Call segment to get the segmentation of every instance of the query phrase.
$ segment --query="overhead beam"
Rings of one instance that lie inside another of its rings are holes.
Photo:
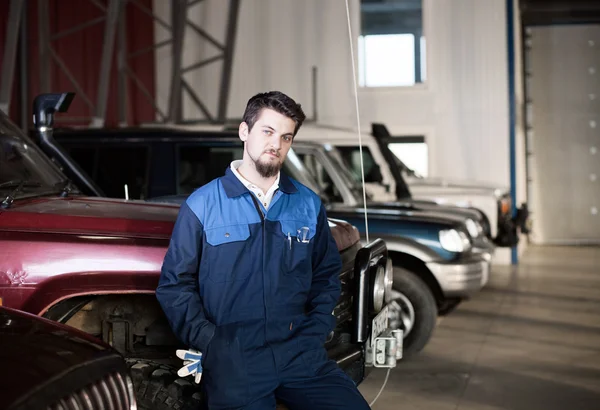
[[[119,17],[126,4],[126,0],[109,0],[104,33],[102,58],[97,93],[97,100],[95,109],[95,113],[90,125],[92,127],[102,127],[105,125],[106,109],[107,104],[114,46],[116,33],[119,21]]]
[[[169,104],[169,115],[168,113],[169,122],[177,123],[181,122],[183,118],[182,81],[183,46],[184,40],[187,11],[187,0],[173,0],[171,13],[172,13],[172,57],[171,64],[172,68]]]
[[[219,96],[217,121],[222,123],[226,120],[227,108],[228,104],[232,72],[235,41],[237,30],[237,24],[240,4],[240,0],[230,0],[230,4],[227,27],[226,43],[224,53],[224,58],[221,81],[221,86]]]
[[[520,4],[520,11],[523,24],[527,26],[536,25],[569,24],[595,24],[600,23],[600,3],[596,0],[545,0],[541,1],[537,0],[522,0]]]
[[[21,116],[20,114],[21,128],[24,131],[28,131],[30,122],[29,109],[30,106],[29,101],[29,79],[27,73],[28,73],[29,49],[28,21],[27,16],[28,4],[30,0],[23,0],[24,11],[22,15],[22,20],[20,32],[20,68],[21,72],[20,85],[20,98],[21,96],[20,106]]]
[[[22,19],[24,9],[22,0],[11,0],[7,26],[6,27],[6,38],[4,48],[4,53],[2,63],[2,68],[0,82],[0,109],[8,114],[10,107],[10,102],[12,94],[12,87],[14,80],[14,74],[20,26]]]

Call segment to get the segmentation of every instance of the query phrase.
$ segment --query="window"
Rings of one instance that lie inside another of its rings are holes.
[[[328,173],[324,166],[315,155],[303,153],[296,151],[297,155],[311,175],[316,181],[322,193],[326,195],[329,201],[334,202],[343,202],[343,197]]]
[[[180,144],[178,148],[177,175],[177,194],[189,194],[199,187],[204,185],[212,180],[222,176],[233,160],[243,159],[243,149],[242,145],[220,146],[212,146],[185,144]]]
[[[358,40],[359,74],[359,83],[361,87],[380,87],[411,86],[425,81],[426,75],[426,66],[425,39],[423,35],[422,12],[422,0],[361,0],[361,34]]]
[[[338,146],[337,148],[341,155],[344,161],[349,167],[352,174],[356,182],[362,184],[360,156],[360,148],[357,146]],[[365,174],[365,183],[382,183],[382,177],[379,165],[375,161],[368,147],[363,147],[363,163]]]
[[[428,174],[428,147],[423,136],[409,136],[407,137],[394,137],[390,138],[387,144],[390,150],[398,159],[397,164],[405,175],[415,175],[426,177]],[[338,146],[337,148],[341,155],[344,161],[348,166],[356,182],[361,183],[361,174],[360,151],[358,146]],[[380,167],[375,161],[368,147],[363,147],[363,162],[365,173],[365,183],[383,183],[383,179]]]
[[[404,171],[408,174],[415,174],[425,177],[428,175],[428,147],[423,136],[416,136],[412,137],[393,137],[388,144],[389,148],[399,160]]]
[[[69,155],[86,174],[94,181],[96,180],[96,176],[94,170],[97,169],[96,160],[96,149],[92,147],[85,147],[75,146],[71,147],[70,144],[66,144],[61,141],[61,145],[65,148]]]
[[[26,156],[27,151],[19,140],[10,138],[0,138],[0,184],[8,183],[12,181],[17,181],[26,180],[29,182],[35,182],[42,181],[38,175],[32,175],[32,169],[30,168]],[[3,196],[0,201],[4,198]]]
[[[149,170],[149,146],[143,146],[111,145],[98,147],[91,147],[60,142],[61,144],[73,159],[104,192],[108,198],[125,198],[127,193],[128,199],[145,199],[147,195]]]

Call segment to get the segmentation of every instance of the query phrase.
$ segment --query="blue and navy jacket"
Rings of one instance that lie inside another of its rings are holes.
[[[306,337],[323,343],[335,324],[335,318],[332,313],[340,295],[341,258],[328,224],[325,210],[317,194],[281,172],[279,189],[275,194],[267,211],[228,167],[224,176],[216,179],[195,191],[181,207],[164,261],[156,295],[176,336],[186,345],[205,352],[220,327],[242,328],[245,333],[243,351],[268,345],[272,347],[290,340]]]

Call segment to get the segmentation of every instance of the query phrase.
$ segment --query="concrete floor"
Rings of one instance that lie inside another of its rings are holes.
[[[509,409],[513,410],[600,409],[600,248],[529,247],[518,268],[496,267],[486,288],[471,300],[463,303],[440,322],[431,341],[419,355],[402,363],[391,372],[387,386],[372,408],[376,410],[446,409],[475,410]],[[375,369],[359,388],[368,402],[372,401],[380,389],[386,374],[385,370]]]

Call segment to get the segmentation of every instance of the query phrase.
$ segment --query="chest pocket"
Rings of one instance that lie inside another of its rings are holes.
[[[313,248],[315,245],[313,240],[316,233],[316,226],[315,222],[291,220],[280,221],[284,238],[284,249],[282,263],[282,269],[285,274],[299,276],[309,276],[312,272],[312,262],[311,258]]]
[[[208,276],[211,281],[219,283],[239,281],[244,279],[251,273],[245,258],[249,258],[251,254],[246,247],[250,233],[249,228],[247,224],[239,224],[205,229],[206,239],[208,246],[202,250],[208,261]]]

